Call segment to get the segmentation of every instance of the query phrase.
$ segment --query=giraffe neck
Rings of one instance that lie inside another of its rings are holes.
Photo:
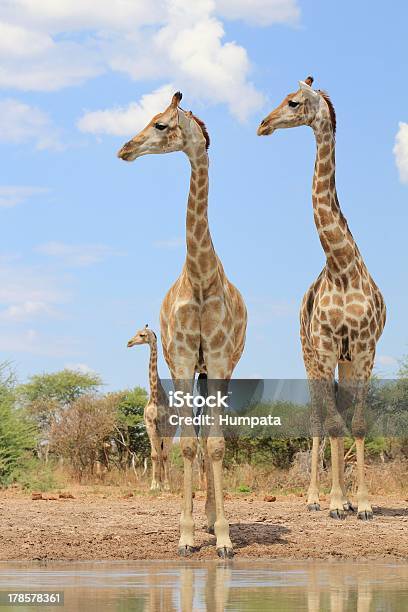
[[[157,366],[157,341],[151,341],[150,344],[149,374],[150,400],[157,404],[158,400],[159,390],[159,378]]]
[[[327,267],[332,275],[351,274],[360,256],[357,246],[350,231],[346,220],[341,210],[337,195],[335,180],[335,139],[327,111],[321,115],[318,115],[312,126],[315,134],[317,149],[313,181],[312,196],[315,222],[321,243],[327,258]]]
[[[207,151],[203,145],[196,149],[187,151],[191,166],[191,175],[186,220],[186,237],[187,249],[186,268],[193,287],[198,288],[204,288],[210,284],[218,268],[218,262],[213,245],[208,222],[208,198],[209,180],[208,173],[209,163]]]

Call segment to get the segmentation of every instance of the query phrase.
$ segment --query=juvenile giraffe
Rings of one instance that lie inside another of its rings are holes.
[[[258,129],[258,135],[269,135],[279,128],[288,128],[306,125],[313,129],[317,147],[312,193],[314,217],[320,241],[326,256],[326,265],[303,299],[300,315],[300,333],[305,367],[310,384],[312,403],[316,415],[326,412],[326,426],[330,436],[332,463],[332,487],[330,497],[330,517],[343,518],[350,505],[346,498],[344,483],[344,428],[340,414],[337,409],[334,379],[337,365],[342,398],[351,398],[354,405],[352,430],[356,443],[358,482],[358,519],[369,519],[373,516],[364,476],[364,442],[365,430],[364,407],[368,382],[372,371],[377,343],[385,326],[386,312],[383,297],[369,273],[340,208],[335,185],[335,142],[336,118],[333,105],[326,92],[312,90],[313,77],[299,82],[299,90],[286,96],[282,103],[263,120]],[[319,438],[315,429],[313,440],[311,482],[308,494],[308,508],[319,511],[318,468]]]
[[[130,161],[147,154],[183,151],[191,163],[190,189],[187,208],[186,227],[187,257],[182,272],[165,297],[160,311],[162,345],[165,358],[171,372],[176,390],[192,393],[195,373],[208,376],[208,394],[213,394],[227,384],[244,348],[247,317],[244,301],[238,290],[229,282],[213,246],[208,223],[208,156],[209,136],[203,123],[191,113],[178,108],[183,95],[177,92],[165,112],[156,115],[142,131],[122,147],[118,154],[120,158]],[[225,449],[224,438],[215,418],[215,426],[204,441],[207,490],[206,510],[209,532],[215,532],[217,552],[220,557],[231,557],[233,553],[228,524],[224,514],[222,465]],[[194,549],[194,522],[192,514],[192,467],[197,449],[197,438],[194,426],[183,425],[180,442],[184,466],[184,495],[180,526],[179,554],[188,556]],[[191,415],[191,411],[185,408],[181,416]]]
[[[144,420],[151,447],[152,473],[151,490],[169,490],[169,454],[176,428],[171,426],[168,419],[169,412],[168,399],[162,386],[157,367],[157,338],[155,333],[147,325],[137,332],[128,342],[128,348],[142,344],[149,344],[150,349],[149,370],[149,378],[150,394],[149,399],[144,409]]]

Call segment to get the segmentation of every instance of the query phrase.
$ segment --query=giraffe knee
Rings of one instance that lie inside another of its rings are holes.
[[[358,439],[361,438],[365,438],[366,432],[367,426],[366,428],[366,423],[364,417],[360,416],[358,417],[353,419],[352,424],[352,433],[353,437]]]
[[[219,461],[223,459],[225,452],[225,442],[224,438],[220,437],[211,437],[213,438],[208,438],[207,443],[207,452],[210,460],[215,461]]]
[[[188,438],[186,439],[182,439],[180,443],[180,446],[183,457],[188,460],[193,461],[196,455],[197,449],[197,441],[194,439]]]

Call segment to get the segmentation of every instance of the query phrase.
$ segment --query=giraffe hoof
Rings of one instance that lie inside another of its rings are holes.
[[[364,510],[366,511],[359,511],[357,515],[357,518],[361,520],[367,521],[368,520],[373,520],[373,512],[368,510]]]
[[[233,558],[234,554],[234,552],[232,548],[224,546],[224,547],[217,548],[217,554],[220,558],[225,559],[229,559]]]
[[[178,552],[179,556],[186,557],[191,556],[195,551],[196,550],[195,547],[187,545],[183,545],[185,546],[179,546],[178,548]]]
[[[315,502],[316,503],[311,503],[307,505],[307,507],[308,511],[312,512],[316,512],[321,510],[320,505],[319,503]]]
[[[215,535],[215,531],[214,526],[208,526],[207,528],[207,532],[212,535]]]
[[[343,507],[346,512],[356,512],[356,508],[353,506],[351,502],[348,501],[343,504]]]
[[[330,518],[332,518],[338,520],[344,520],[346,515],[345,514],[344,510],[340,509],[336,509],[334,510],[330,510],[329,514]]]

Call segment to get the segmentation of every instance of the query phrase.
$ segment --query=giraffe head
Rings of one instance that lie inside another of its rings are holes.
[[[334,135],[336,127],[336,120],[334,108],[328,96],[325,92],[318,90],[314,90],[311,86],[313,82],[313,77],[309,76],[305,81],[299,81],[299,89],[297,92],[288,94],[276,109],[274,109],[260,124],[257,131],[258,136],[271,135],[275,130],[300,126],[305,125],[313,126],[317,118],[327,117],[330,121]]]
[[[179,108],[179,103],[183,97],[179,91],[173,95],[170,105],[161,113],[154,116],[145,128],[124,145],[118,152],[118,157],[126,161],[132,161],[144,155],[168,153],[176,151],[186,151],[192,148],[209,148],[209,137],[204,124],[189,111],[185,111]]]
[[[136,345],[145,344],[153,345],[157,343],[157,337],[153,330],[149,329],[147,323],[145,327],[138,331],[136,333],[127,343],[127,347],[130,348]]]

